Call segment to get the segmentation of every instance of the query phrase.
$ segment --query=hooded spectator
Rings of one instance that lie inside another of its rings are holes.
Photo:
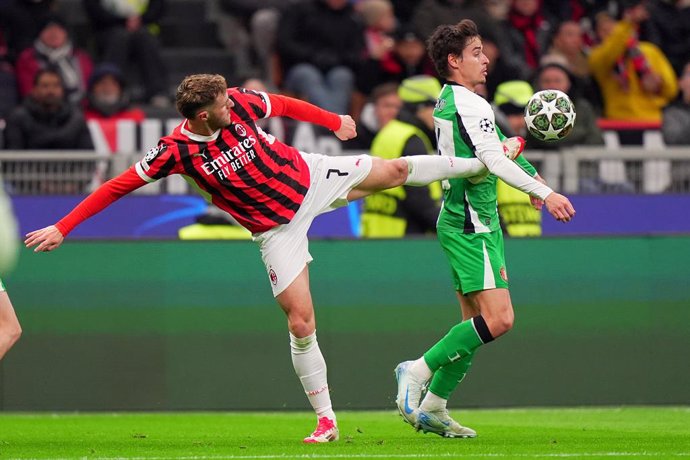
[[[79,104],[85,95],[86,91],[86,84],[93,70],[93,63],[88,53],[73,46],[66,23],[58,16],[52,15],[47,18],[31,48],[26,49],[19,54],[16,64],[16,68],[19,91],[22,97],[27,96],[32,90],[33,82],[39,70],[50,67],[54,69],[60,74],[68,101],[73,104]]]
[[[85,116],[87,120],[132,120],[140,123],[145,117],[144,112],[138,108],[131,108],[129,95],[125,78],[121,70],[113,64],[105,63],[98,66],[94,71],[89,80],[88,87],[87,101],[85,109]]]

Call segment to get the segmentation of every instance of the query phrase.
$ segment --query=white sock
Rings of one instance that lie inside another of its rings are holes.
[[[424,411],[433,411],[442,410],[446,409],[447,404],[447,400],[438,396],[433,393],[429,391],[426,395],[419,408]]]
[[[327,417],[335,422],[336,418],[332,407],[327,379],[327,367],[316,338],[316,331],[310,335],[303,338],[299,338],[290,333],[290,341],[292,361],[295,371],[301,382],[309,400],[318,417]]]
[[[416,376],[425,381],[429,380],[432,377],[433,373],[426,363],[423,357],[419,358],[410,365],[410,371]]]
[[[424,186],[436,181],[454,178],[464,178],[476,176],[487,171],[486,165],[476,158],[461,158],[442,155],[415,155],[402,157],[408,162],[408,175],[405,185],[420,186]]]

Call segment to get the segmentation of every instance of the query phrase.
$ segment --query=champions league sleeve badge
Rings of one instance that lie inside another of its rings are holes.
[[[487,118],[484,118],[480,120],[479,125],[480,130],[485,133],[493,133],[495,130],[493,122]]]

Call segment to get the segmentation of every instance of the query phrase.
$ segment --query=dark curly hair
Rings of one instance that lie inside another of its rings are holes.
[[[477,26],[474,21],[468,19],[464,19],[455,25],[442,25],[437,27],[427,41],[427,48],[429,55],[433,62],[437,72],[442,78],[446,78],[450,77],[447,60],[449,55],[454,55],[461,56],[463,50],[472,39],[476,37],[480,37]]]

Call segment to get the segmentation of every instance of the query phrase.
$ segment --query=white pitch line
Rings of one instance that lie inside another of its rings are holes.
[[[240,455],[206,456],[162,457],[80,457],[58,458],[17,458],[8,460],[169,460],[173,458],[177,460],[252,460],[275,459],[365,459],[394,458],[406,459],[423,458],[457,458],[461,457],[468,458],[566,458],[599,457],[623,458],[630,457],[690,457],[690,452],[672,453],[640,452],[592,452],[588,453],[574,453],[516,454],[491,453],[437,454],[337,454],[333,455],[323,454],[277,455]]]

